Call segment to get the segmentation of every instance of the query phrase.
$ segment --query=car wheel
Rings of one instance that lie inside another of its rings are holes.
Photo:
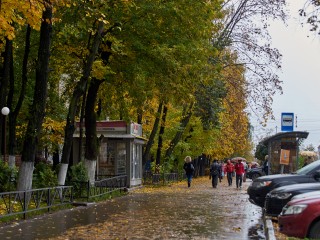
[[[320,237],[320,221],[319,221],[314,224],[313,225],[310,230],[309,234],[309,238],[314,239],[319,239]]]
[[[251,179],[254,180],[259,177],[260,177],[260,174],[256,173],[252,174],[252,175]]]

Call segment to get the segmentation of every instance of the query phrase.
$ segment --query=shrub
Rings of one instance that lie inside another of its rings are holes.
[[[57,175],[55,171],[52,170],[52,166],[48,164],[41,162],[36,165],[34,173],[34,180],[33,182],[34,188],[39,188],[54,187],[58,185]]]
[[[76,198],[79,197],[83,196],[83,194],[87,194],[87,183],[89,179],[87,173],[87,171],[82,161],[79,163],[71,167],[71,174],[70,172],[71,183],[74,188],[74,195]]]
[[[10,168],[8,164],[6,162],[2,161],[0,161],[0,192],[5,192],[15,190],[16,186],[16,180],[15,182],[17,175],[17,171],[16,167],[12,168]]]

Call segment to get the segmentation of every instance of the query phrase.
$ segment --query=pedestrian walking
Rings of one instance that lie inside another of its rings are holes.
[[[265,158],[265,160],[263,164],[263,170],[265,174],[265,175],[269,175],[269,166],[268,155],[266,155]]]
[[[224,176],[224,165],[223,161],[220,161],[219,163],[220,167],[219,182],[221,183]]]
[[[218,184],[218,179],[221,173],[220,174],[221,169],[220,165],[219,165],[217,160],[214,160],[210,168],[210,174],[212,175],[210,175],[212,179],[212,184],[213,188],[216,188]]]
[[[183,167],[185,171],[187,177],[188,187],[191,187],[191,183],[193,175],[195,169],[192,163],[192,160],[190,156],[186,156],[184,160],[185,162]]]
[[[225,166],[225,170],[227,175],[228,185],[231,186],[232,186],[233,177],[234,173],[234,166],[230,160],[227,160],[227,164]]]
[[[246,175],[248,168],[248,164],[244,161],[242,161],[242,163],[244,166],[243,183],[244,182],[246,182]]]
[[[241,160],[237,160],[239,161],[235,164],[236,181],[236,187],[238,188],[242,188],[242,182],[243,174],[245,173],[244,166],[245,165],[243,165]]]

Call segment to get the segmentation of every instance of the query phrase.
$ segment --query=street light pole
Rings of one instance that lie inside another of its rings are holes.
[[[4,145],[3,156],[3,161],[7,160],[6,159],[6,116],[10,113],[10,109],[7,107],[3,107],[1,110],[1,112],[4,116],[4,131],[3,129],[4,136],[3,140],[4,142],[2,143],[4,143],[3,147]]]

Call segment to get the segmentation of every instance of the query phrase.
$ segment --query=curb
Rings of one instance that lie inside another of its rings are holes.
[[[273,226],[271,218],[267,217],[264,214],[263,217],[264,229],[266,240],[276,240],[276,239]]]

